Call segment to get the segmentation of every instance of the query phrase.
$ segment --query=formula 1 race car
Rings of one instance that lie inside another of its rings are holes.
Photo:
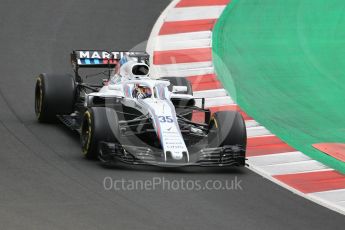
[[[245,166],[246,139],[246,129],[244,121],[240,113],[236,111],[223,111],[212,114],[210,110],[205,108],[205,98],[194,98],[191,85],[185,78],[177,77],[165,77],[156,79],[149,75],[149,55],[143,52],[72,51],[71,60],[74,72],[74,76],[67,74],[40,74],[37,80],[35,90],[35,111],[39,122],[53,122],[59,120],[71,129],[79,133],[82,151],[87,159],[99,159],[106,165],[119,162],[131,164],[144,164],[164,166]],[[106,75],[106,79],[99,80],[100,84],[85,83],[85,77],[81,77],[79,72],[80,68],[106,69],[102,73]],[[198,114],[203,119],[195,122],[194,115]]]

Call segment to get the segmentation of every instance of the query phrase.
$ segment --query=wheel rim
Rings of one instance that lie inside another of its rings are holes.
[[[88,153],[90,146],[92,133],[91,124],[91,117],[89,112],[87,111],[85,114],[85,115],[82,126],[81,135],[81,141],[83,153],[86,155]]]
[[[42,108],[43,94],[41,78],[38,78],[37,81],[35,92],[35,112],[37,117],[39,118],[41,114]]]
[[[211,147],[218,147],[220,139],[219,141],[219,137],[217,129],[219,128],[216,119],[213,117],[212,116],[210,123],[210,127],[208,137],[209,144],[211,144]]]

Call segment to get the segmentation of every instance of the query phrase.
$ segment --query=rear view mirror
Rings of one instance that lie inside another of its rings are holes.
[[[172,88],[172,92],[178,94],[180,94],[187,93],[188,89],[187,86],[173,86]]]

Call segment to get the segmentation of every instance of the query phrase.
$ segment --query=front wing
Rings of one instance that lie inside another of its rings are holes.
[[[186,155],[180,160],[175,160],[170,156],[164,157],[163,151],[153,149],[149,147],[142,147],[125,145],[115,144],[116,143],[100,142],[100,157],[101,161],[109,163],[116,162],[120,162],[128,164],[141,165],[151,165],[165,167],[193,166],[214,167],[237,166],[245,166],[245,150],[238,146],[228,146],[213,148],[205,148],[190,154],[188,159]]]

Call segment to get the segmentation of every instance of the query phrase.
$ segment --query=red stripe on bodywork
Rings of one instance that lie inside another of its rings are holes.
[[[284,183],[304,193],[310,193],[326,191],[340,189],[345,189],[345,175],[333,170],[331,171],[312,172],[306,173],[299,173],[295,174],[279,175],[273,177]]]
[[[178,7],[189,7],[202,6],[206,6],[223,5],[227,5],[232,0],[182,0],[175,6]]]
[[[275,136],[267,136],[263,137],[256,137],[248,138],[247,147],[247,157],[260,156],[274,154],[282,153],[287,152],[291,152],[296,151],[296,150]]]
[[[158,65],[172,64],[185,63],[200,62],[211,61],[212,59],[212,52],[211,48],[201,48],[197,49],[185,49],[181,50],[159,51],[155,51],[154,54],[153,60],[153,64]]]
[[[180,21],[164,22],[160,30],[159,35],[163,35],[174,34],[184,33],[202,31],[211,31],[216,23],[216,19],[206,19],[204,20],[194,20]]]

